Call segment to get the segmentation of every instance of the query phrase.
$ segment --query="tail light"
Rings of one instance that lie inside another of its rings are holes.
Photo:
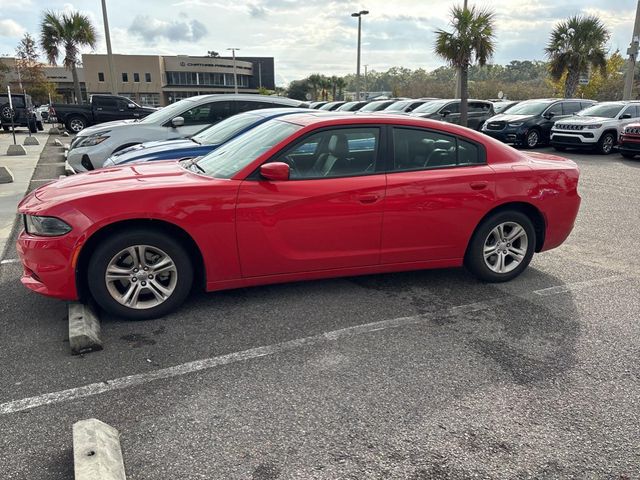
[[[50,116],[55,116],[56,114],[55,110],[53,106],[49,106],[49,107],[48,111]]]

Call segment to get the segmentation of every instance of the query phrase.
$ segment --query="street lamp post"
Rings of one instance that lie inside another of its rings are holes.
[[[640,44],[640,0],[639,0],[636,11],[636,15],[632,37],[631,45],[627,51],[629,58],[623,94],[623,100],[631,100],[632,95],[636,64],[636,62]]]
[[[358,17],[358,30],[357,53],[357,60],[356,83],[356,96],[357,100],[360,100],[360,72],[361,50],[361,30],[362,16],[370,13],[366,10],[362,10],[351,14],[352,17]]]
[[[365,64],[364,67],[364,96],[365,100],[367,99],[368,95],[368,91],[367,74],[368,64]]]
[[[236,50],[240,50],[239,48],[232,47],[226,49],[232,51],[233,65],[234,84],[234,88],[235,94],[238,94],[237,72],[236,69],[236,59],[235,54]]]
[[[117,95],[116,80],[116,76],[114,67],[112,50],[110,37],[110,33],[107,13],[106,0],[102,0],[102,6],[103,20],[105,32],[105,38],[107,50],[107,56],[109,69],[110,79],[110,90],[113,95]]]

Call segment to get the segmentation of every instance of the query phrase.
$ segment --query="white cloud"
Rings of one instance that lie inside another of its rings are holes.
[[[0,19],[0,37],[14,37],[18,38],[22,36],[26,31],[26,29],[18,23],[12,19]]]

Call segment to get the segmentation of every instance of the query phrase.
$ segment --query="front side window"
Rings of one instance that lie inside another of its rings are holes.
[[[453,102],[455,103],[451,103],[444,106],[440,113],[448,112],[450,114],[458,114],[459,112],[459,102]]]
[[[545,112],[547,115],[552,114],[555,116],[562,115],[563,111],[561,103],[556,103],[558,104],[553,105]]]
[[[484,164],[484,153],[480,146],[472,142],[434,131],[396,127],[393,130],[394,156],[394,163],[391,171],[395,172],[470,165]]]
[[[576,113],[582,109],[580,102],[564,102],[562,106],[563,114],[566,115],[570,115],[574,113]]]
[[[300,142],[273,160],[286,163],[290,166],[290,179],[295,180],[301,180],[365,175],[376,172],[376,160],[379,142],[379,128],[375,127],[349,128],[326,130],[310,135]]]

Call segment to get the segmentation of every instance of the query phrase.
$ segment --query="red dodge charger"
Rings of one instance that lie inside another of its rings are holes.
[[[437,121],[380,114],[354,116],[319,112],[297,114],[266,122],[206,156],[179,162],[162,162],[103,169],[53,182],[30,193],[18,206],[25,225],[17,243],[24,269],[23,284],[38,293],[66,300],[93,298],[106,310],[125,317],[141,319],[163,315],[184,301],[194,283],[209,291],[281,282],[419,269],[465,266],[482,281],[499,282],[513,279],[527,267],[533,254],[559,246],[572,230],[581,201],[577,190],[579,172],[574,162],[557,156],[523,153],[472,130]]]

